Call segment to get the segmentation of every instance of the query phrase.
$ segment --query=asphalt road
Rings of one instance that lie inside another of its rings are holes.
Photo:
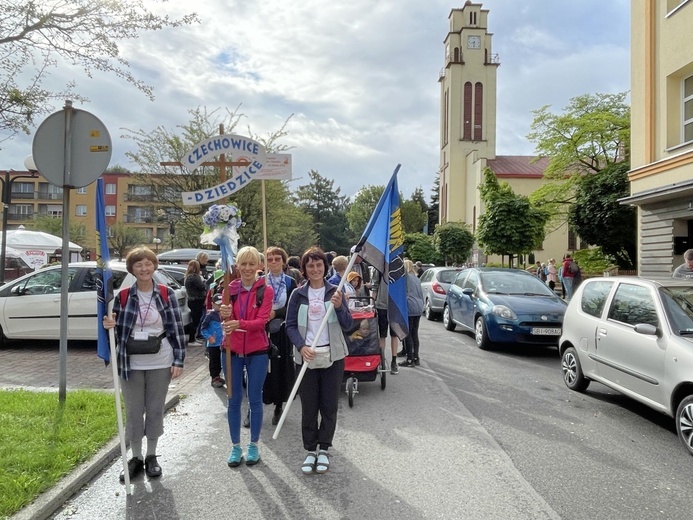
[[[352,409],[343,395],[331,469],[327,476],[301,476],[300,401],[295,401],[283,430],[275,442],[267,411],[261,444],[262,464],[230,470],[225,463],[229,448],[223,394],[212,389],[205,379],[166,417],[166,432],[160,443],[164,476],[160,481],[135,481],[133,496],[126,498],[117,480],[118,462],[105,470],[83,492],[70,500],[56,518],[216,518],[234,515],[244,518],[490,518],[639,519],[687,517],[693,505],[690,483],[693,472],[693,460],[678,442],[673,421],[593,382],[584,395],[569,391],[563,383],[557,349],[503,347],[491,352],[478,350],[468,334],[446,331],[440,322],[421,321],[421,368],[401,368],[399,376],[388,375],[385,392],[378,381],[362,384]],[[46,347],[26,346],[0,350],[0,386],[30,380],[38,386],[56,386],[57,344],[53,353]],[[107,389],[111,374],[89,349],[70,347],[68,354],[68,387],[82,385]],[[12,375],[7,374],[8,363],[14,363]]]

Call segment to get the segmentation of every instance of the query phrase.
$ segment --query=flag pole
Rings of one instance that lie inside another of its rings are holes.
[[[115,328],[109,329],[109,344],[114,385],[118,431],[119,435],[122,461],[125,480],[126,494],[132,496],[132,492],[129,475],[127,457],[127,450],[123,422],[120,388],[119,377],[117,371],[117,360],[115,346]],[[113,299],[108,304],[108,316],[112,316],[113,306]]]
[[[308,363],[304,360],[300,371],[296,379],[295,383],[279,421],[272,437],[275,441],[277,439],[292,403],[298,391],[298,389],[308,367]],[[334,309],[332,302],[330,302],[326,311],[326,313],[314,338],[314,342],[320,337],[326,326],[331,313]],[[337,291],[341,291],[346,281],[346,273],[350,272],[356,258],[356,254],[352,255],[348,264],[345,270],[345,276],[342,277],[337,287]],[[313,344],[308,347],[313,349]],[[344,299],[342,304],[345,304]]]

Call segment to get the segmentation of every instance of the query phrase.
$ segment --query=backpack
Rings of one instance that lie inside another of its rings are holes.
[[[120,300],[121,308],[124,308],[127,300],[129,296],[129,291],[130,287],[126,287],[126,288],[120,291],[119,296]],[[166,285],[162,284],[157,284],[158,286],[165,304],[168,305],[169,303],[169,298],[168,289]]]
[[[580,269],[578,265],[572,260],[571,260],[569,264],[569,269],[570,273],[576,274],[580,272]]]

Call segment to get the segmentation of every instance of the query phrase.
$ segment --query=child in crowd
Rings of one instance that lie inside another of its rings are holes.
[[[223,333],[221,323],[221,319],[219,311],[222,303],[222,293],[217,293],[212,296],[212,309],[207,312],[201,325],[201,334],[206,340],[206,345],[209,362],[209,371],[211,379],[211,385],[216,388],[224,387],[225,381],[221,376],[221,351],[220,347],[223,339]]]

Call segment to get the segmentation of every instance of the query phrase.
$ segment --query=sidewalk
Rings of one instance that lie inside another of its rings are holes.
[[[40,495],[36,500],[11,517],[12,520],[43,520],[51,517],[63,504],[116,459],[120,465],[121,450],[119,437],[117,436],[108,443],[90,460],[79,466],[70,474],[64,478],[53,488]],[[171,382],[166,402],[166,411],[173,409],[180,403],[181,396],[186,396],[196,387],[203,382],[209,385],[209,374],[206,359],[195,354],[192,369],[185,369],[180,379]]]
[[[160,480],[138,477],[133,483],[133,494],[128,497],[118,479],[122,464],[109,462],[120,455],[117,441],[57,489],[50,506],[43,497],[13,519],[49,518],[52,510],[77,489],[88,483],[81,492],[68,500],[52,519],[61,520],[165,518],[170,519],[264,518],[331,519],[379,517],[388,520],[444,518],[504,519],[555,519],[559,517],[522,477],[500,446],[494,441],[458,399],[449,392],[444,382],[423,363],[421,367],[401,370],[399,375],[387,377],[387,389],[382,392],[379,382],[361,383],[353,408],[348,407],[346,395],[341,396],[337,431],[331,454],[331,470],[325,475],[301,475],[300,466],[304,456],[300,432],[300,400],[294,401],[278,440],[272,440],[271,407],[265,407],[262,438],[259,445],[262,459],[258,466],[230,468],[225,464],[230,447],[223,389],[211,388],[204,366],[186,376],[173,391],[186,394],[166,416],[165,432],[159,443],[160,460],[164,473]],[[242,443],[248,443],[248,430],[242,429]]]

